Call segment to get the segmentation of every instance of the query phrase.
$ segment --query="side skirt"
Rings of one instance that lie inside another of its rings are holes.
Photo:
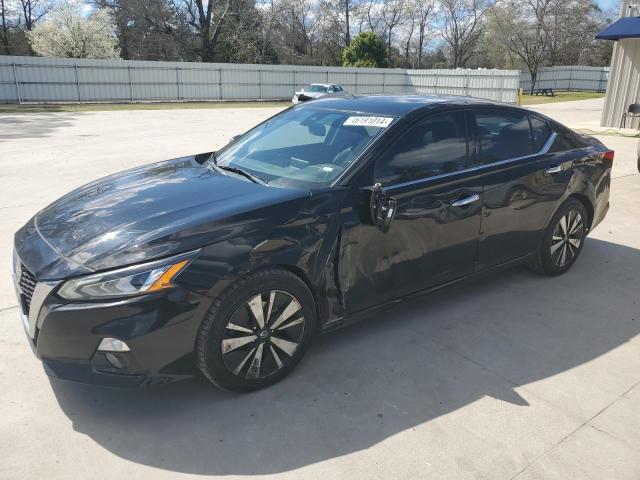
[[[324,324],[321,329],[322,333],[336,330],[351,324],[360,322],[373,314],[397,304],[409,300],[455,285],[462,284],[466,282],[474,281],[480,278],[521,265],[528,263],[533,258],[534,254],[529,254],[518,258],[484,270],[480,272],[476,272],[452,281],[448,282],[401,297],[355,312],[345,316],[336,318],[329,321]]]

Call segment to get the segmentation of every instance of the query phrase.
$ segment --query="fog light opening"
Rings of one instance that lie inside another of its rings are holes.
[[[120,369],[124,368],[124,366],[117,356],[112,353],[106,353],[105,356],[109,363],[113,366],[118,369]]]
[[[124,342],[118,339],[112,338],[103,338],[100,343],[97,350],[104,352],[129,352],[130,350],[129,346]]]

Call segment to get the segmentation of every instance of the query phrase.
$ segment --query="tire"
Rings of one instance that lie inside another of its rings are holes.
[[[316,330],[316,310],[313,296],[305,283],[292,272],[279,268],[268,268],[250,274],[236,281],[222,293],[209,310],[198,332],[196,347],[196,362],[198,367],[211,382],[223,389],[240,392],[257,390],[272,385],[290,373],[301,359],[309,345]]]
[[[588,220],[588,214],[583,204],[574,198],[568,198],[558,209],[550,221],[546,229],[535,257],[530,266],[535,272],[549,276],[555,276],[567,272],[577,259],[582,249],[588,230],[587,224]],[[564,231],[566,225],[569,232]]]

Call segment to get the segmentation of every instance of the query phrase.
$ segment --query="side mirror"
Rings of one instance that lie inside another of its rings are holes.
[[[370,206],[370,213],[373,224],[380,230],[386,233],[389,229],[395,215],[397,203],[395,199],[387,195],[380,183],[376,183],[371,189]]]
[[[234,135],[231,139],[231,142],[235,142],[237,139],[241,137],[241,135],[239,134],[238,135]]]

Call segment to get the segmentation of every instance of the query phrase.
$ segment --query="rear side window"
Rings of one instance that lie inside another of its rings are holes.
[[[553,129],[557,133],[557,137],[550,149],[549,152],[554,153],[572,150],[586,146],[584,142],[573,132],[567,129],[558,126]]]
[[[482,110],[475,112],[476,132],[479,148],[477,163],[486,164],[533,154],[533,142],[530,125],[527,115],[514,112]]]
[[[375,180],[388,184],[414,180],[457,171],[465,169],[467,164],[467,137],[465,117],[464,112],[460,111],[433,115],[409,129],[376,163],[375,170]]]
[[[530,117],[534,145],[533,149],[535,153],[540,152],[548,140],[552,133],[552,132],[547,122],[537,117]]]

